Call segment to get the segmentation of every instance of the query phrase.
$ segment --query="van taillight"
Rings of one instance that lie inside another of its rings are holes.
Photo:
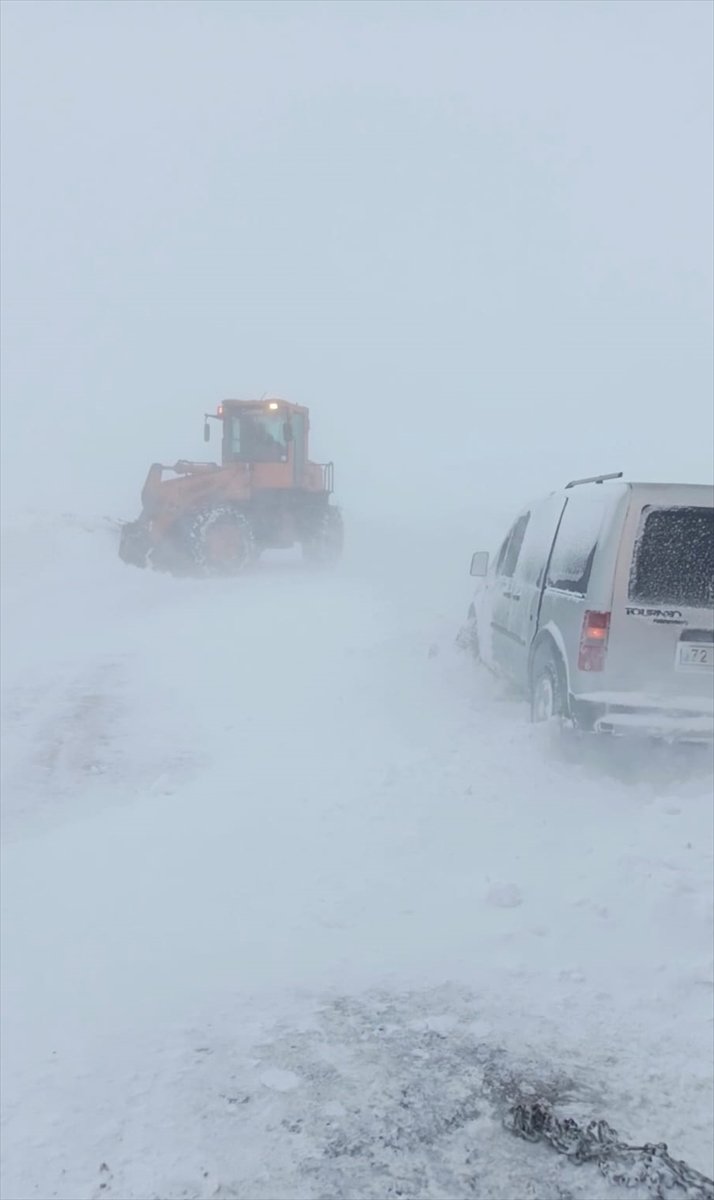
[[[578,658],[578,669],[582,671],[600,671],[604,669],[611,615],[609,612],[599,612],[587,610],[584,616]]]

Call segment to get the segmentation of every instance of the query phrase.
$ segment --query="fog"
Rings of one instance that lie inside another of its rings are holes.
[[[2,1194],[17,1200],[386,1197],[593,1197],[713,1196],[712,1118],[712,644],[707,557],[711,499],[708,491],[579,487],[523,517],[482,581],[468,575],[471,551],[497,546],[522,504],[577,477],[621,470],[632,480],[707,482],[712,478],[712,11],[703,0],[215,2],[211,0],[3,0],[2,19],[2,743],[0,785]],[[311,407],[313,459],[333,461],[346,534],[324,488],[283,524],[267,483],[289,439],[256,469],[248,514],[222,497],[164,527],[165,510],[133,525],[149,463],[219,456],[219,436],[205,447],[202,417],[224,399],[269,395]],[[599,1123],[591,1162],[572,1161],[512,1135],[518,1112],[549,1134],[548,1117],[611,1122],[631,1153]]]
[[[3,483],[6,512],[27,507],[133,517],[148,463],[203,456],[202,414],[225,397],[277,394],[312,407],[315,457],[337,463],[339,498],[353,517],[446,525],[458,514],[478,531],[490,512],[506,517],[526,499],[576,476],[622,468],[628,477],[706,482],[712,474],[712,6],[706,3],[521,3],[181,2],[7,2],[3,3],[2,348]]]

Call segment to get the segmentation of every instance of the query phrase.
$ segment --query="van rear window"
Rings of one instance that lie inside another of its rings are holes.
[[[674,604],[692,607],[706,607],[714,604],[714,508],[694,507],[673,507],[669,508],[645,508],[631,568],[629,595],[633,601]]]

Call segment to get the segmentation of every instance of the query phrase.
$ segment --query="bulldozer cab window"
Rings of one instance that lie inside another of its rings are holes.
[[[288,446],[285,434],[284,416],[278,413],[255,412],[236,415],[231,418],[230,441],[231,456],[235,460],[249,462],[288,462]]]

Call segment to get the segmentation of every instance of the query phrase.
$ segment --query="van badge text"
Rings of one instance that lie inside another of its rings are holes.
[[[654,618],[663,621],[680,621],[683,613],[679,610],[668,610],[657,608],[631,607],[627,607],[626,610],[627,615]]]

